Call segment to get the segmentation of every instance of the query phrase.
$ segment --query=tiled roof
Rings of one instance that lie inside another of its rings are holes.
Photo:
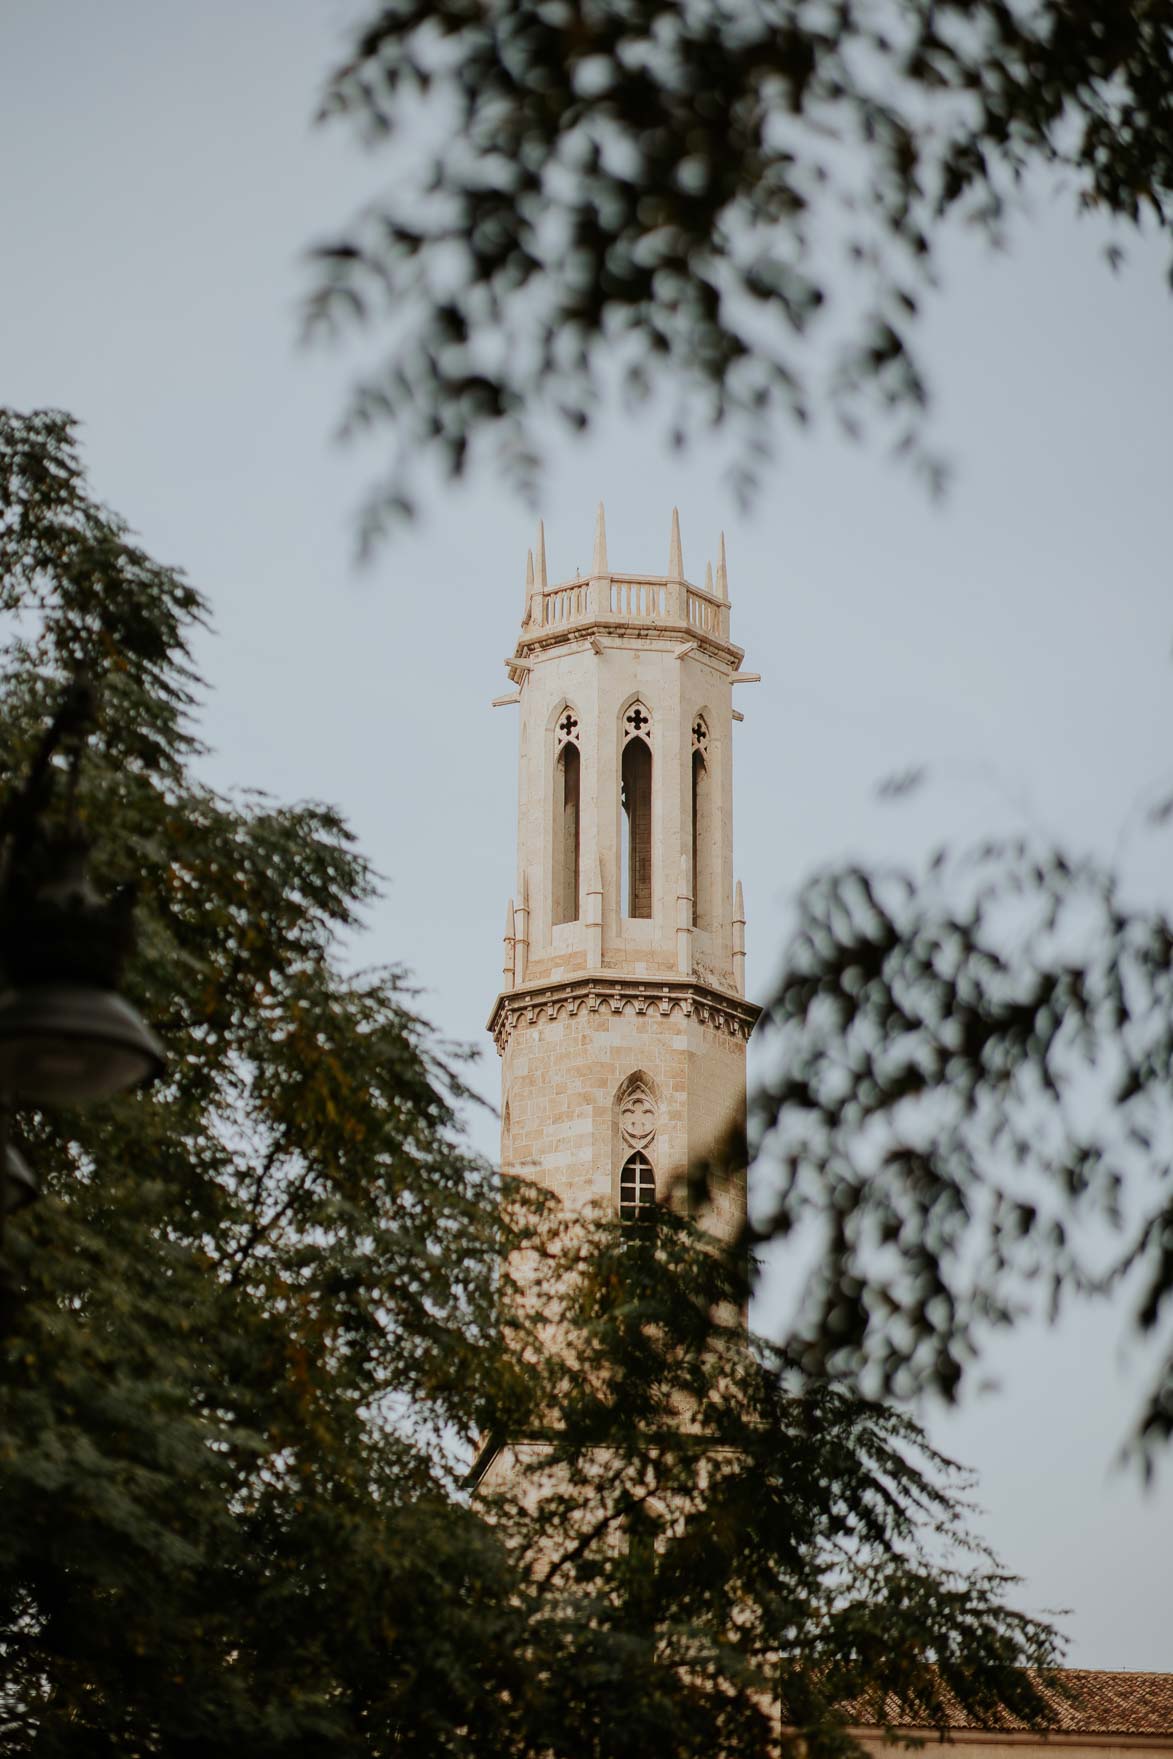
[[[1066,1669],[1058,1671],[1063,1690],[1042,1692],[1054,1710],[1053,1731],[1064,1733],[1173,1737],[1173,1673],[1130,1672]],[[1028,1730],[1029,1724],[1009,1714],[985,1723],[959,1707],[948,1717],[948,1726],[955,1729],[987,1729],[993,1732]],[[888,1695],[881,1714],[872,1706],[859,1715],[859,1725],[911,1726],[896,1696]]]

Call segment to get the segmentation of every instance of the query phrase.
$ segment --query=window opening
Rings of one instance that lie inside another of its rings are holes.
[[[559,755],[557,766],[555,817],[555,877],[554,922],[559,923],[577,920],[579,913],[580,791],[580,756],[576,747],[568,744]]]
[[[622,1221],[649,1219],[656,1203],[654,1171],[648,1158],[640,1151],[632,1154],[624,1164],[620,1175],[619,1216]]]
[[[573,710],[568,706],[559,716],[556,732],[557,748],[554,794],[552,919],[555,924],[577,920],[580,912],[580,822],[581,760],[578,742],[579,722]]]
[[[699,715],[692,727],[691,789],[692,921],[694,927],[707,928],[711,926],[712,827],[711,820],[710,781],[707,757],[709,738],[704,718]]]
[[[652,914],[652,782],[651,717],[644,705],[636,701],[626,712],[624,718],[624,745],[621,763],[621,800],[623,811],[621,855],[624,881],[623,916],[648,919]]]

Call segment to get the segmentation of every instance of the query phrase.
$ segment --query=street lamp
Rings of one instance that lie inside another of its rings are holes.
[[[84,745],[95,719],[95,694],[87,677],[79,670],[41,742],[27,778],[0,810],[0,1183],[0,1229],[4,1211],[20,1207],[36,1194],[36,1179],[7,1142],[7,1112],[13,1097],[39,1104],[71,1104],[106,1098],[156,1078],[166,1065],[162,1046],[129,1001],[118,992],[123,964],[133,944],[133,890],[124,888],[106,903],[97,896],[88,876],[89,841],[81,830],[76,808],[77,778]],[[58,772],[51,759],[60,747],[69,755],[64,821],[52,826],[46,816]]]
[[[117,992],[122,966],[133,941],[133,894],[126,889],[104,904],[96,894],[87,872],[88,844],[71,813],[64,827],[52,832],[38,819],[34,835],[17,844],[0,899],[0,965],[9,986],[0,996],[0,1090],[18,1094],[37,1104],[71,1103],[105,1098],[155,1077],[163,1069],[163,1049],[129,1002]]]

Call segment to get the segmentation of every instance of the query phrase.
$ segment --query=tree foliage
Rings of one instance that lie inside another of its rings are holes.
[[[923,875],[850,866],[819,875],[802,891],[798,922],[763,1024],[771,1073],[756,1098],[759,1168],[774,1205],[760,1225],[764,1237],[806,1231],[812,1265],[792,1344],[811,1373],[844,1373],[884,1394],[906,1397],[929,1386],[952,1398],[989,1328],[1010,1324],[1031,1306],[1053,1312],[1064,1296],[1116,1297],[1154,1343],[1168,1337],[1173,1280],[1173,927],[1163,910],[1137,905],[1103,865],[1013,839],[934,859]],[[1138,1418],[1135,1440],[1149,1465],[1173,1429],[1173,1338]]]
[[[391,970],[349,971],[340,946],[373,888],[371,872],[330,808],[219,796],[199,781],[193,641],[206,607],[182,575],[153,561],[87,489],[65,417],[0,413],[0,591],[7,630],[0,695],[0,748],[9,785],[21,772],[61,683],[79,658],[101,679],[106,708],[79,790],[100,884],[137,883],[140,941],[126,988],[168,1043],[168,1072],[156,1088],[76,1113],[20,1110],[17,1135],[47,1194],[8,1231],[8,1274],[20,1285],[0,1338],[0,1742],[10,1755],[488,1755],[761,1754],[778,1751],[778,1706],[813,1755],[847,1753],[850,1711],[893,1692],[929,1726],[955,1714],[1046,1716],[1035,1673],[1055,1657],[1054,1633],[1007,1606],[1007,1577],[967,1538],[958,1475],[905,1417],[748,1345],[740,1319],[745,1266],[681,1218],[646,1229],[560,1214],[470,1155],[456,1124],[461,1088]],[[478,1437],[483,1455],[524,1442],[512,1472],[504,1451],[474,1498],[464,1473]]]
[[[363,0],[346,57],[329,80],[321,113],[348,121],[386,157],[387,190],[317,253],[310,326],[378,325],[386,349],[354,391],[347,427],[391,429],[397,447],[391,473],[368,507],[367,538],[410,503],[411,464],[421,447],[458,475],[476,438],[493,435],[508,469],[524,483],[538,470],[538,424],[552,415],[580,429],[617,375],[634,403],[662,384],[674,395],[677,437],[732,417],[745,440],[738,475],[752,481],[781,416],[803,422],[824,397],[852,428],[877,409],[892,417],[897,444],[915,450],[926,388],[916,346],[916,319],[935,270],[944,222],[954,217],[998,237],[1013,193],[1040,166],[1061,172],[1073,203],[1128,223],[1166,225],[1173,180],[1173,13],[1168,0],[1129,5],[1117,0],[695,0],[380,0]]]

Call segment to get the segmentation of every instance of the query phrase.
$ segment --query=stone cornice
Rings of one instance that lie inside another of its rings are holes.
[[[598,652],[612,645],[643,644],[678,648],[682,642],[690,644],[721,671],[735,673],[744,658],[743,649],[712,634],[697,629],[684,621],[629,621],[617,616],[603,615],[564,626],[523,631],[514,656],[506,661],[513,683],[520,683],[524,674],[524,662],[538,660],[551,653],[595,645]]]
[[[499,994],[487,1024],[501,1054],[518,1023],[534,1024],[539,1018],[555,1019],[564,1013],[572,1017],[580,1012],[620,1014],[630,1011],[638,1015],[655,1014],[665,1018],[675,1011],[687,1018],[695,1017],[714,1030],[746,1041],[762,1009],[743,997],[686,976],[668,974],[640,976],[603,970],[521,986]]]

